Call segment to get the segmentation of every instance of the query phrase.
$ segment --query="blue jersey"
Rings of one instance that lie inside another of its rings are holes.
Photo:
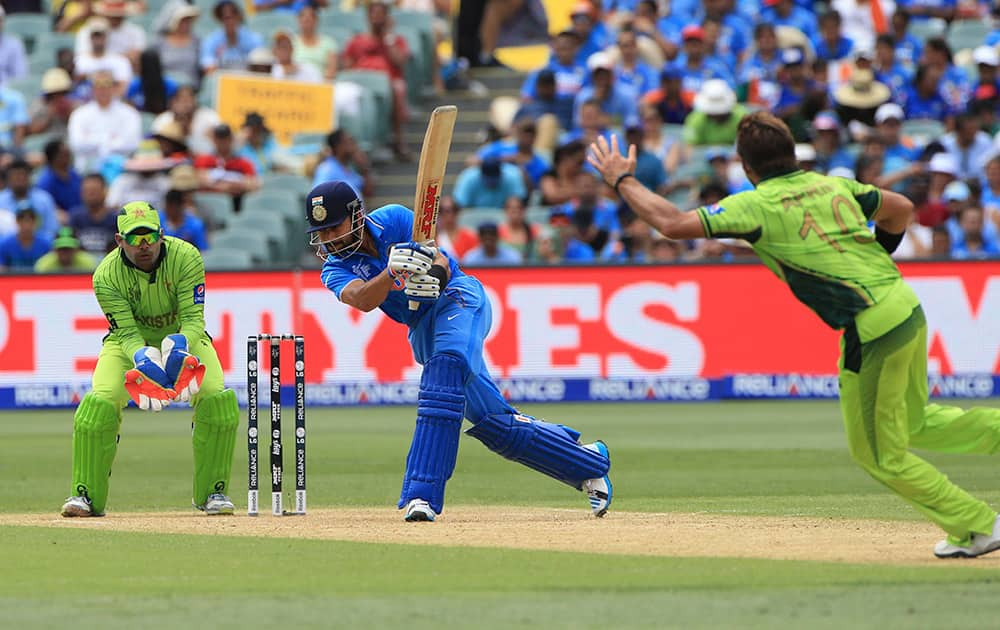
[[[412,240],[413,212],[401,205],[391,204],[378,208],[365,218],[365,229],[375,242],[378,256],[374,257],[359,251],[343,259],[332,256],[328,256],[322,268],[321,277],[323,284],[340,298],[343,288],[355,280],[369,281],[377,276],[386,268],[390,248],[395,244]],[[417,311],[409,311],[407,296],[401,291],[390,292],[379,308],[393,320],[413,327],[426,312],[434,308],[434,304],[422,303]],[[452,282],[464,275],[455,259],[447,252],[442,252],[448,257]]]

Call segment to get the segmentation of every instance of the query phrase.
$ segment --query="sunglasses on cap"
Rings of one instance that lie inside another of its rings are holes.
[[[139,246],[144,243],[151,245],[157,243],[161,238],[163,234],[159,231],[154,231],[146,233],[136,233],[135,231],[122,235],[123,240],[129,245],[135,247]]]

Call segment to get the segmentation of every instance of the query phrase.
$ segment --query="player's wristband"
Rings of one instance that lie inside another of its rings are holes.
[[[894,234],[883,230],[880,227],[876,225],[875,230],[876,241],[890,254],[894,252],[898,247],[905,233]]]
[[[614,192],[620,196],[619,187],[623,180],[629,177],[635,177],[632,173],[627,172],[620,175],[616,180],[613,186]]]
[[[438,279],[439,281],[439,289],[443,290],[447,284],[449,279],[448,271],[440,264],[433,264],[428,272],[429,275]]]

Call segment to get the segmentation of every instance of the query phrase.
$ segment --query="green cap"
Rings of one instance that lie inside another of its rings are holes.
[[[64,227],[59,229],[57,236],[54,240],[52,245],[53,249],[64,249],[62,248],[78,249],[80,246],[78,239],[73,235],[73,231],[71,227]]]
[[[142,201],[134,201],[128,203],[123,206],[117,218],[117,225],[119,233],[124,235],[140,228],[147,228],[153,231],[157,231],[161,230],[159,215],[157,211],[149,203]]]

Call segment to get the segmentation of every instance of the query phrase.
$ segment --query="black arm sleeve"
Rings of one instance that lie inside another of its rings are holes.
[[[905,233],[894,234],[883,230],[876,225],[875,230],[876,241],[890,254],[894,252],[898,247]]]
[[[440,284],[438,289],[443,290],[447,284],[449,279],[448,271],[441,265],[437,264],[433,264],[428,272],[429,275],[438,279]]]

